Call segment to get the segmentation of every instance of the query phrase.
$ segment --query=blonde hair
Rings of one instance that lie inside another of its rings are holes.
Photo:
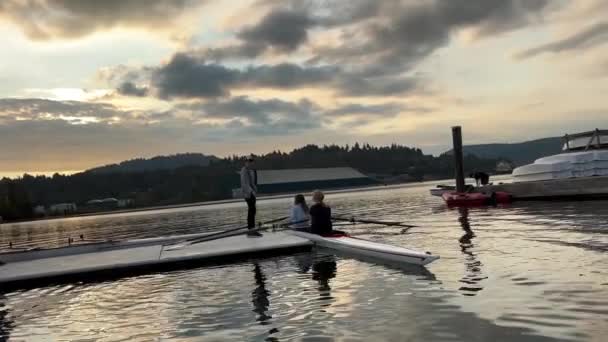
[[[322,203],[323,203],[324,198],[324,194],[319,190],[314,190],[312,194],[312,198],[313,202]]]

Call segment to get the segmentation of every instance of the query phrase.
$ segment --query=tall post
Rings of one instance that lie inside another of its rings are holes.
[[[462,134],[460,125],[452,127],[453,144],[453,148],[455,167],[456,192],[465,192],[465,183],[463,161],[463,155]]]

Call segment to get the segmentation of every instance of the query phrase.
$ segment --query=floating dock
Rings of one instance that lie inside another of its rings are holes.
[[[262,237],[252,238],[241,235],[194,244],[175,245],[171,246],[166,244],[177,242],[177,238],[168,242],[157,239],[149,239],[143,243],[120,247],[105,243],[78,246],[32,252],[12,253],[0,256],[0,261],[5,262],[0,267],[0,292],[11,290],[17,288],[32,288],[47,284],[78,280],[89,280],[93,277],[109,278],[148,272],[190,267],[209,262],[224,262],[230,259],[254,256],[271,255],[310,249],[313,244],[310,240],[281,232],[266,232]]]

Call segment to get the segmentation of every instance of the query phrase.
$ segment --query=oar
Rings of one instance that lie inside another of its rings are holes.
[[[287,216],[268,221],[259,223],[259,228],[253,229],[248,229],[248,226],[238,227],[226,230],[220,232],[214,233],[209,234],[202,237],[186,239],[178,243],[166,244],[174,246],[169,248],[166,250],[170,250],[182,248],[186,246],[202,242],[210,241],[226,237],[229,237],[252,232],[257,231],[264,229],[268,229],[270,227],[263,227],[261,226],[282,221],[288,218]],[[242,230],[247,229],[246,232]]]
[[[241,226],[243,227],[238,227],[225,230],[220,232],[212,233],[209,234],[201,237],[192,238],[184,240],[184,242],[194,242],[199,240],[203,240],[208,238],[212,238],[216,236],[223,236],[224,234],[232,232],[241,230],[246,229],[249,227],[247,226]],[[282,217],[275,219],[259,223],[258,222],[258,226],[260,226],[274,223],[282,221],[288,218],[287,216],[283,217]]]
[[[416,227],[415,225],[410,225],[399,222],[385,221],[370,220],[364,219],[357,219],[353,217],[349,218],[339,217],[332,216],[332,219],[338,221],[350,222],[354,223],[358,223],[375,224],[391,226],[397,226],[409,228]]]

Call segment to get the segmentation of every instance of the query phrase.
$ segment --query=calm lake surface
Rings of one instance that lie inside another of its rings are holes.
[[[266,259],[255,259],[224,265],[153,274],[97,283],[57,285],[37,289],[0,294],[0,340],[29,341],[288,341],[606,341],[608,334],[608,202],[521,202],[502,207],[461,210],[447,208],[440,198],[429,196],[428,183],[400,188],[336,194],[327,197],[335,213],[387,220],[401,220],[419,226],[408,231],[401,228],[366,225],[340,226],[355,236],[431,252],[442,257],[425,269],[378,265],[321,250]],[[11,240],[15,245],[44,246],[63,245],[69,236],[77,237],[81,234],[90,239],[147,237],[216,230],[243,223],[246,213],[245,202],[208,206],[0,225],[0,242],[4,246]],[[258,202],[258,218],[264,220],[286,215],[291,200],[276,199]]]

